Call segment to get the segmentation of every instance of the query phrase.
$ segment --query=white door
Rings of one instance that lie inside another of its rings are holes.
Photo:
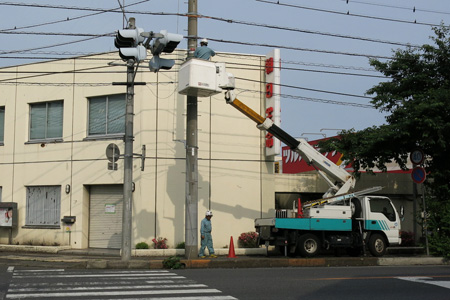
[[[120,249],[121,247],[122,235],[122,222],[123,200],[123,189],[122,185],[100,185],[96,186],[90,186],[90,206],[89,229],[89,248],[101,248]]]
[[[369,196],[369,206],[367,210],[367,215],[365,227],[368,230],[378,230],[383,231],[386,235],[388,239],[390,244],[396,244],[399,242],[399,238],[400,222],[399,217],[391,202],[389,198],[385,197],[377,197]]]

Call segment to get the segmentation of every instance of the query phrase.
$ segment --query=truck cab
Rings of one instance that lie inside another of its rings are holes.
[[[364,229],[368,232],[382,232],[389,245],[398,245],[401,243],[401,239],[399,235],[400,229],[400,218],[390,199],[386,197],[378,196],[365,196],[362,202],[363,206]]]

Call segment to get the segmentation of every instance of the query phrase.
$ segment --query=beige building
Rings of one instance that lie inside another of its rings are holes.
[[[109,144],[116,144],[122,154],[124,149],[125,86],[111,84],[126,81],[126,67],[115,52],[90,56],[50,61],[0,69],[0,203],[16,203],[15,222],[9,227],[0,225],[0,244],[62,245],[74,248],[120,248],[122,233],[122,207],[123,159],[117,161],[117,170],[110,170],[105,152]],[[215,248],[222,248],[229,244],[231,235],[235,241],[241,233],[254,230],[254,219],[271,215],[278,204],[299,194],[322,194],[328,187],[314,174],[286,175],[274,173],[273,159],[264,155],[265,135],[255,128],[255,124],[225,102],[223,93],[211,97],[199,98],[198,109],[199,222],[206,210],[210,209],[214,212],[213,233]],[[135,157],[133,168],[132,244],[148,242],[157,237],[167,238],[170,248],[184,241],[186,164],[184,143],[186,132],[186,97],[177,93],[178,68],[186,55],[185,51],[177,50],[170,56],[178,60],[172,71],[149,72],[147,63],[142,63],[134,80],[147,84],[135,86],[134,109],[134,153],[139,154],[143,145],[146,145],[145,168],[141,170],[142,159]],[[265,56],[218,53],[213,60],[227,63],[227,71],[235,74],[238,99],[262,115],[265,111]],[[410,186],[404,177],[389,178],[377,176],[375,185],[391,186],[387,192],[391,196],[400,195],[401,199],[396,205],[407,203],[404,195],[409,193]],[[66,215],[77,218],[72,225],[61,221]]]
[[[126,82],[126,67],[116,52],[30,64],[0,69],[0,120],[4,117],[0,145],[0,201],[17,203],[17,226],[0,228],[0,244],[69,245],[74,248],[121,248],[123,159],[118,159],[118,170],[109,170],[105,150],[112,142],[124,153],[125,86],[114,86],[112,82]],[[142,146],[146,146],[145,168],[141,172],[141,158],[135,158],[133,174],[134,184],[132,215],[132,245],[144,241],[150,244],[154,237],[167,237],[170,248],[184,241],[185,163],[186,97],[177,93],[178,70],[186,51],[175,51],[171,56],[177,59],[177,65],[170,71],[150,72],[147,63],[142,63],[134,81],[147,83],[135,86],[134,111],[134,153],[140,154]],[[199,99],[198,110],[199,219],[208,208],[214,212],[213,231],[215,247],[220,248],[228,244],[232,235],[236,239],[241,233],[254,230],[253,220],[265,214],[273,204],[274,187],[273,176],[273,163],[266,161],[263,150],[263,136],[254,124],[225,102],[223,94]],[[240,99],[257,111],[264,112],[264,56],[219,53],[213,60],[226,62],[228,71],[235,75]],[[76,222],[70,226],[60,220],[65,216],[76,216]],[[110,61],[120,65],[110,66]]]

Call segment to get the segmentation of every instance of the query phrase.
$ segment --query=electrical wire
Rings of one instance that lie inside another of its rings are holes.
[[[330,10],[316,8],[297,5],[292,4],[280,3],[280,1],[275,2],[264,0],[256,0],[254,1],[270,4],[283,6],[301,9],[316,11],[335,14],[342,15],[364,18],[379,20],[386,21],[403,23],[410,24],[424,25],[428,26],[437,27],[441,24],[423,23],[425,22],[409,21],[405,20],[395,19],[380,17],[366,15],[354,14],[349,12],[342,12]]]
[[[430,10],[417,8],[416,6],[412,7],[406,7],[390,5],[385,4],[373,3],[366,2],[360,1],[350,0],[352,1],[346,0],[340,0],[342,1],[348,3],[346,4],[353,3],[362,4],[367,5],[381,7],[393,8],[397,9],[401,9],[411,11],[414,13],[414,12],[419,11],[429,13],[442,14],[446,15],[450,15],[450,12],[446,12]]]
[[[208,40],[214,41],[220,43],[235,44],[251,46],[266,47],[273,48],[277,48],[298,51],[313,52],[331,54],[344,55],[348,56],[365,57],[370,58],[387,59],[391,59],[392,57],[377,55],[346,52],[327,50],[315,49],[296,47],[271,44],[255,43],[236,41],[217,39],[208,37]],[[202,37],[198,37],[199,39],[204,38]]]
[[[98,15],[106,13],[106,11],[102,12],[97,12],[90,14],[83,15],[75,17],[68,17],[65,19],[54,21],[37,24],[25,26],[18,27],[16,26],[12,28],[2,29],[0,29],[0,32],[7,31],[19,30],[24,29],[33,28],[47,25],[51,25],[66,22],[68,22],[84,18]],[[145,0],[141,1],[125,5],[124,8],[134,6],[145,2],[152,1],[150,0]],[[122,7],[121,5],[119,8],[114,8],[109,11],[112,11],[123,8]],[[119,4],[120,6],[120,1]]]
[[[352,102],[348,102],[332,100],[317,98],[308,97],[300,96],[285,94],[281,93],[283,94],[273,94],[282,98],[296,99],[299,100],[313,102],[327,104],[328,104],[357,107],[362,108],[376,109],[373,105],[367,104],[356,103]],[[241,89],[237,88],[236,90],[244,92],[248,92],[260,94],[265,94],[264,92],[260,91],[251,90],[245,89]]]
[[[95,37],[91,37],[84,39],[78,40],[62,43],[50,45],[27,49],[20,50],[2,51],[1,50],[0,55],[9,54],[19,53],[36,50],[46,49],[56,47],[73,44],[81,42],[89,41],[95,39],[102,37],[104,36],[93,36]]]
[[[324,93],[336,95],[351,97],[363,98],[368,99],[372,99],[371,97],[353,94],[344,93],[328,91],[324,90],[315,89],[303,87],[289,85],[283,84],[279,84],[280,87],[283,87],[295,89],[310,91]],[[255,82],[260,83],[265,83],[258,80],[255,80],[238,77],[235,77],[235,79],[239,79],[239,80]]]
[[[345,35],[326,32],[308,30],[297,28],[288,27],[284,27],[279,25],[275,25],[252,22],[245,21],[204,15],[198,15],[196,17],[229,23],[233,23],[238,24],[251,26],[268,28],[288,31],[292,31],[304,33],[335,37],[349,39],[380,43],[396,45],[402,46],[406,46],[419,47],[418,45],[413,45],[406,43],[402,43],[395,41],[389,41],[364,37]],[[121,13],[120,11],[112,10],[107,10],[95,8],[70,7],[58,5],[47,5],[27,4],[13,3],[7,2],[5,3],[0,3],[0,5],[6,5],[23,6],[45,8],[71,9],[88,10],[98,11],[102,12],[106,12]],[[187,14],[173,13],[133,11],[129,11],[129,13],[138,14],[142,14],[170,16],[181,16],[188,17]],[[269,3],[273,3],[268,1],[267,1]]]

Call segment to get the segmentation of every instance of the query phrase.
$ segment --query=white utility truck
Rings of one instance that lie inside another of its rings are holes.
[[[349,192],[355,187],[355,178],[316,150],[305,139],[296,139],[274,124],[270,118],[264,118],[236,98],[234,91],[234,75],[226,73],[225,64],[191,59],[181,66],[179,74],[179,85],[178,90],[180,94],[203,97],[211,96],[218,93],[222,90],[226,90],[225,96],[226,102],[234,107],[256,123],[258,129],[267,131],[284,143],[293,151],[299,154],[307,163],[315,168],[328,184],[329,188],[322,199],[301,204],[300,201],[294,201],[292,209],[276,211],[276,217],[255,219],[255,227],[259,235],[259,244],[267,247],[271,245],[277,247],[286,255],[292,255],[299,254],[306,257],[316,256],[321,249],[338,248],[346,248],[350,255],[357,256],[365,252],[366,247],[374,257],[384,255],[388,246],[399,245],[401,241],[400,234],[400,217],[390,199],[382,196],[370,196],[366,194],[382,189],[377,187],[357,192]]]

